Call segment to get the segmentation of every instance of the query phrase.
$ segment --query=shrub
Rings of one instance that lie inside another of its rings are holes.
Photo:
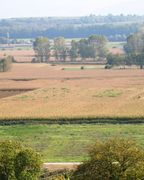
[[[35,180],[38,178],[40,170],[41,163],[40,159],[40,155],[35,152],[34,151],[29,149],[25,149],[19,142],[11,141],[3,141],[5,142],[0,142],[0,179],[3,180]]]
[[[41,176],[40,175],[40,180],[46,179],[45,180],[51,179],[52,180],[70,180],[72,175],[72,171],[62,170],[58,171],[50,172],[46,169],[44,169]]]
[[[103,91],[102,91],[93,96],[94,97],[117,97],[123,94],[122,93],[120,90],[112,89],[108,89]]]
[[[0,60],[0,72],[5,72],[10,70],[12,66],[12,61],[15,59],[11,56],[8,56],[8,57],[1,59]]]
[[[84,66],[81,66],[81,70],[84,70]]]
[[[105,66],[105,69],[110,69],[114,66],[108,64]]]
[[[130,140],[118,139],[112,139],[106,142],[97,142],[94,147],[90,150],[89,156],[89,160],[88,160],[78,167],[78,168],[74,174],[72,179],[75,180],[142,180],[144,176],[144,150],[140,149],[135,143]]]

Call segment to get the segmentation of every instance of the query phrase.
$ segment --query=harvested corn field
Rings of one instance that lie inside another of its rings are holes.
[[[4,98],[1,91],[0,115],[0,119],[11,118],[60,118],[65,117],[69,118],[80,117],[101,117],[105,116],[112,117],[144,117],[144,71],[137,69],[119,69],[105,70],[95,65],[94,68],[86,68],[83,70],[79,69],[80,65],[59,65],[53,66],[46,64],[14,64],[11,72],[3,73],[0,74],[0,89],[31,89],[34,91],[24,92],[21,94],[13,94],[13,96]],[[77,70],[71,70],[71,68],[77,68]],[[70,69],[65,71],[64,68]]]

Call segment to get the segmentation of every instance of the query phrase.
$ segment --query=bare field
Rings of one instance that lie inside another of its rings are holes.
[[[32,58],[33,60],[34,55],[34,51],[32,50],[17,50],[13,49],[15,50],[0,50],[0,58],[4,57],[5,56],[13,56],[17,62],[31,62]]]
[[[119,54],[120,55],[125,53],[123,49],[119,48],[109,48],[109,52],[115,55]]]
[[[107,70],[99,68],[90,70],[61,70],[64,68],[70,68],[79,67],[78,65],[74,66],[74,65],[65,66],[59,65],[55,66],[51,66],[47,64],[14,64],[11,72],[3,73],[0,74],[0,89],[37,89],[30,92],[26,92],[18,95],[12,94],[14,96],[8,97],[8,96],[0,99],[0,118],[29,118],[29,117],[33,118],[70,117],[94,117],[98,116],[123,117],[144,116],[144,71],[137,69],[119,69]],[[4,97],[1,94],[0,97]]]

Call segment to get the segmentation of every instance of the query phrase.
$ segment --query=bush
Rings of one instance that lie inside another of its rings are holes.
[[[105,66],[105,69],[110,69],[114,66],[108,64]]]
[[[84,66],[81,66],[81,70],[84,70]]]
[[[14,57],[12,56],[8,56],[8,57],[1,59],[0,60],[0,72],[5,72],[10,70],[12,66],[12,61],[13,63]]]
[[[88,160],[78,167],[78,168],[74,174],[72,179],[75,180],[142,180],[144,176],[144,150],[140,149],[135,143],[129,140],[119,139],[112,139],[108,141],[104,143],[105,142],[97,142],[94,147],[90,150],[89,156],[89,160]]]
[[[122,65],[125,66],[126,64],[126,57],[123,55],[118,55],[108,54],[107,57],[107,65],[112,66],[110,67],[114,66],[118,66]]]
[[[11,141],[3,141],[5,142],[0,142],[0,179],[3,180],[35,180],[38,178],[40,171],[41,162],[40,159],[40,155],[35,152],[34,151],[29,149],[25,149],[19,142]]]
[[[47,179],[56,180],[70,180],[70,179],[72,175],[72,171],[62,170],[58,171],[50,172],[46,169],[44,169],[41,176],[40,175],[40,180],[44,180],[42,179],[49,180]]]

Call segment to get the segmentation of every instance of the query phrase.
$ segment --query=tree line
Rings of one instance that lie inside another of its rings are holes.
[[[92,35],[87,38],[82,39],[78,40],[80,41],[72,40],[70,46],[67,46],[66,41],[64,37],[59,37],[54,39],[53,44],[50,43],[49,39],[45,37],[41,37],[37,38],[36,39],[33,44],[33,48],[37,57],[33,59],[33,62],[49,62],[51,57],[55,57],[56,61],[64,62],[67,61],[75,62],[79,61],[77,60],[86,62],[89,58],[91,62],[95,62],[99,61],[103,62],[107,61],[105,68],[108,69],[112,68],[114,66],[124,66],[122,67],[134,65],[140,66],[142,70],[144,66],[144,29],[140,29],[139,31],[129,36],[128,36],[126,44],[124,46],[125,54],[120,55],[120,54],[115,55],[108,53],[107,45],[108,39],[104,36]]]
[[[7,27],[0,26],[0,43],[6,44],[7,42],[7,36],[6,32],[9,32],[10,36],[10,41],[13,43],[17,42],[16,41],[16,39],[33,39],[39,36],[50,37],[48,38],[53,39],[56,37],[62,36],[66,38],[86,38],[92,34],[94,34],[106,36],[109,41],[126,41],[127,36],[135,32],[139,29],[140,25],[141,24],[135,23],[131,24],[108,24],[88,25],[75,25],[77,26],[69,25],[58,25],[53,27],[53,26],[46,29],[41,29],[41,26],[40,26],[36,28],[31,28],[30,29],[29,24],[24,28],[20,28],[19,26],[10,27],[10,28],[6,26]]]
[[[7,32],[9,32],[10,36],[11,39],[28,38],[35,38],[39,36],[44,36],[53,39],[56,37],[62,36],[66,38],[86,38],[92,34],[103,35],[107,37],[110,41],[125,41],[127,37],[128,36],[133,33],[137,31],[138,29],[142,24],[144,20],[144,16],[134,16],[130,15],[126,16],[121,15],[119,16],[110,15],[106,16],[99,16],[91,15],[89,16],[84,17],[60,18],[61,17],[55,18],[50,17],[46,18],[20,18],[4,19],[0,20],[0,37],[2,38],[7,37]],[[1,39],[1,42],[7,42],[3,39]]]
[[[86,39],[80,39],[79,41],[73,40],[72,39],[70,47],[67,46],[66,41],[64,37],[61,37],[55,38],[52,46],[48,38],[44,37],[42,37],[36,38],[36,39],[33,44],[33,48],[35,52],[36,56],[37,57],[33,59],[33,62],[48,62],[50,61],[50,57],[55,57],[56,61],[65,61],[68,59],[69,61],[76,62],[79,58],[82,60],[84,60],[90,58],[94,60],[92,61],[96,61],[100,59],[105,59],[107,51],[106,45],[108,41],[104,36],[101,36],[93,35]]]

